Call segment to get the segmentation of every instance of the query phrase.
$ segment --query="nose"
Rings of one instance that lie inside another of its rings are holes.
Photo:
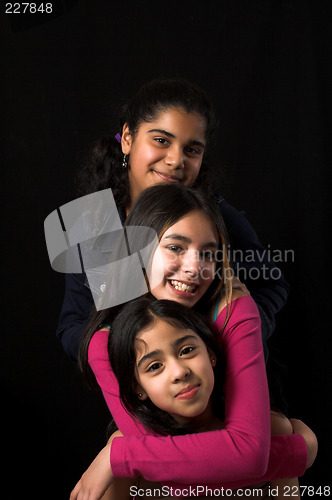
[[[188,377],[190,370],[185,364],[183,361],[178,360],[174,360],[171,366],[170,365],[171,381],[172,383],[176,383]]]
[[[201,268],[200,261],[198,253],[196,250],[192,250],[185,253],[183,257],[182,264],[182,269],[186,274],[190,275],[194,278],[198,277],[201,270]]]
[[[174,147],[176,146],[173,147],[168,149],[168,152],[165,160],[167,165],[172,167],[175,168],[184,168],[184,161],[183,152],[181,148],[179,147]]]

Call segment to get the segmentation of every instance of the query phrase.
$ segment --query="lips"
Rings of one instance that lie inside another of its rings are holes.
[[[176,176],[173,176],[169,174],[161,172],[160,172],[153,170],[156,175],[157,175],[163,180],[167,182],[176,182],[180,183],[182,180],[183,179]]]
[[[199,384],[194,384],[196,385],[191,385],[187,386],[175,395],[176,400],[177,399],[191,399],[195,397],[199,390],[200,386]]]

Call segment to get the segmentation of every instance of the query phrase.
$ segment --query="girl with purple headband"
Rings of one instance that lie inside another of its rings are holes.
[[[284,306],[288,293],[288,285],[281,273],[275,273],[276,268],[243,213],[238,211],[224,199],[219,190],[220,170],[209,158],[216,129],[216,118],[211,102],[203,90],[193,84],[180,79],[166,80],[161,79],[149,83],[140,88],[121,112],[118,130],[110,137],[102,139],[95,144],[77,178],[78,194],[82,196],[111,187],[123,224],[139,196],[149,187],[157,184],[192,187],[194,191],[200,187],[214,203],[216,209],[223,217],[230,240],[231,252],[235,256],[245,255],[247,250],[252,250],[250,262],[233,260],[232,265],[235,273],[243,283],[234,278],[232,283],[233,289],[246,292],[248,288],[259,313],[264,352],[267,356],[266,342],[275,329],[275,315]],[[66,290],[57,333],[71,359],[77,359],[80,340],[90,312],[94,305],[86,274],[66,274]],[[250,271],[253,267],[256,271],[252,280]]]
[[[91,148],[84,166],[78,173],[76,181],[79,195],[85,195],[108,188],[112,190],[122,223],[139,194],[149,186],[161,183],[172,183],[202,189],[215,203],[224,219],[230,241],[230,252],[234,257],[232,263],[234,274],[233,287],[249,290],[259,310],[262,323],[262,333],[265,357],[267,353],[266,342],[275,329],[275,314],[285,305],[289,287],[281,272],[276,267],[245,216],[228,203],[221,194],[220,165],[210,159],[216,137],[217,121],[211,101],[203,90],[194,84],[181,79],[158,79],[143,85],[121,110],[117,132],[98,141]],[[66,274],[65,295],[57,332],[65,350],[71,359],[77,360],[79,343],[89,312],[94,305],[86,274]],[[248,249],[251,253],[251,259],[244,258]]]

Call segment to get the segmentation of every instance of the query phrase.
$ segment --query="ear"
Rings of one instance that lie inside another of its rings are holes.
[[[135,387],[135,392],[139,400],[143,401],[149,398],[148,397],[148,396],[144,390],[140,385],[137,385],[136,389]]]
[[[148,400],[148,397],[146,393],[144,392],[139,391],[137,394],[138,399],[140,399],[142,401],[146,400],[147,398]]]
[[[130,132],[129,127],[127,123],[125,123],[123,127],[121,139],[121,144],[122,152],[127,155],[131,154],[130,153],[131,147],[133,140],[132,135]]]
[[[212,367],[215,367],[217,362],[215,353],[210,349],[208,347],[208,351],[210,360]]]

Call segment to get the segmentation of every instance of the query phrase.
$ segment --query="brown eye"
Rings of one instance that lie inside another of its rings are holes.
[[[186,355],[192,353],[195,349],[195,347],[186,347],[182,349],[180,354],[182,355]]]
[[[187,150],[186,151],[190,154],[197,155],[201,154],[201,151],[195,148],[189,147],[185,149]]]
[[[166,247],[168,248],[166,249],[168,249],[173,252],[177,253],[181,253],[183,252],[183,248],[177,245],[170,245]]]
[[[147,372],[153,372],[157,370],[162,366],[161,363],[153,363],[147,370]]]
[[[210,250],[206,250],[202,252],[201,253],[201,258],[208,261],[212,262],[214,261],[216,257],[215,252],[214,252]]]
[[[168,143],[167,139],[163,138],[156,138],[153,140],[159,144],[164,145],[168,144]]]

